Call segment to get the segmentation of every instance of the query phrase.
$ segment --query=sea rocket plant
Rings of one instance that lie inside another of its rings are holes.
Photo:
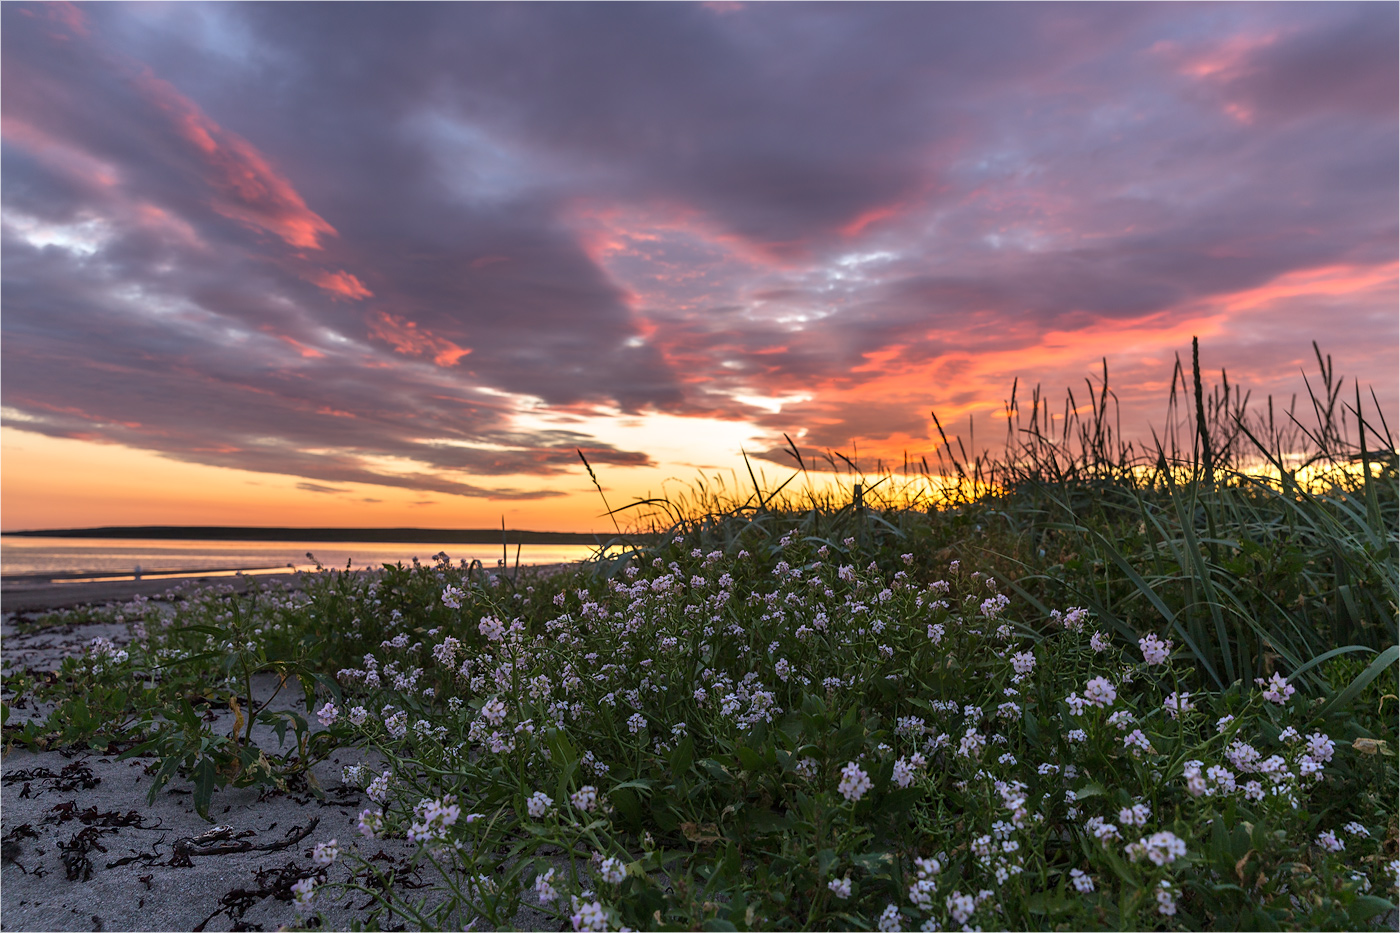
[[[1038,617],[959,566],[937,580],[915,561],[883,571],[848,545],[791,537],[762,556],[685,541],[596,577],[524,586],[440,566],[385,574],[374,594],[336,595],[361,622],[335,677],[341,693],[316,699],[317,720],[338,742],[367,745],[384,765],[345,769],[346,792],[364,792],[359,849],[328,843],[312,851],[317,865],[363,864],[371,839],[404,838],[419,847],[419,864],[450,879],[458,908],[505,927],[522,907],[541,910],[562,928],[701,927],[712,919],[758,927],[994,928],[1098,923],[1101,909],[1122,926],[1203,922],[1196,893],[1208,878],[1247,874],[1232,915],[1313,882],[1277,870],[1285,853],[1260,853],[1244,823],[1285,834],[1289,857],[1321,874],[1345,860],[1375,892],[1391,882],[1379,854],[1385,825],[1372,814],[1328,809],[1328,790],[1363,756],[1330,724],[1306,712],[1282,677],[1222,694],[1156,634],[1117,644],[1085,609]],[[1343,898],[1358,896],[1364,881],[1334,873]]]

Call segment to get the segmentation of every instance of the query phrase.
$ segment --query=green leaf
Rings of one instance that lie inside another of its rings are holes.
[[[670,757],[671,772],[673,776],[682,775],[689,771],[694,761],[694,742],[688,734],[672,753]]]
[[[203,757],[197,762],[192,776],[194,785],[194,791],[193,802],[197,813],[206,820],[210,820],[209,807],[218,777],[214,760],[208,757]]]
[[[148,795],[148,805],[153,805],[161,789],[175,774],[180,762],[179,754],[169,754],[164,759],[155,777]]]
[[[758,772],[763,770],[763,761],[759,754],[752,749],[745,746],[741,745],[734,749],[743,769],[754,772]]]
[[[643,822],[643,814],[641,805],[636,794],[633,790],[620,786],[612,789],[609,793],[608,798],[617,808],[624,818],[628,826],[634,829],[639,828]]]
[[[1093,796],[1102,795],[1106,793],[1105,789],[1102,785],[1095,782],[1090,782],[1075,791],[1076,799],[1082,799]]]
[[[1362,894],[1357,896],[1354,902],[1348,907],[1347,912],[1351,919],[1358,921],[1367,920],[1395,909],[1395,904],[1385,899],[1371,895]]]
[[[851,856],[852,862],[874,876],[887,875],[894,865],[895,861],[894,855],[887,851],[872,851]]]
[[[561,768],[555,798],[556,802],[563,806],[568,806],[570,783],[579,766],[577,760],[570,760]]]
[[[1028,740],[1033,744],[1037,744],[1040,740],[1041,730],[1039,721],[1032,711],[1027,707],[1023,712],[1022,720],[1025,733]]]
[[[546,735],[546,742],[550,751],[551,757],[556,766],[563,768],[570,762],[575,762],[579,757],[575,748],[564,731],[559,729],[548,729]]]

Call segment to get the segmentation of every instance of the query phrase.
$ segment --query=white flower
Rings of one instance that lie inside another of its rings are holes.
[[[1140,729],[1135,729],[1130,733],[1124,737],[1123,741],[1125,748],[1131,749],[1135,755],[1145,751],[1149,752],[1153,750],[1150,742],[1145,735]]]
[[[499,726],[505,719],[507,715],[507,708],[504,703],[498,698],[492,698],[481,708],[481,715],[493,726]]]
[[[530,817],[536,819],[542,818],[551,812],[554,808],[553,800],[547,793],[536,791],[527,800],[527,811]]]
[[[448,829],[456,823],[461,813],[455,795],[449,794],[439,799],[424,798],[417,804],[414,811],[415,819],[407,833],[407,837],[410,842],[440,842],[446,839]],[[469,817],[467,822],[472,822],[475,817]]]
[[[336,839],[332,839],[327,842],[319,843],[314,847],[312,859],[315,864],[322,866],[328,866],[334,863],[338,857],[339,851]]]
[[[984,739],[977,731],[975,726],[969,726],[959,744],[958,754],[970,758],[977,758],[986,744]]]
[[[1188,851],[1184,841],[1169,831],[1162,831],[1144,839],[1139,839],[1139,845],[1143,847],[1147,856],[1155,865],[1162,866],[1174,862],[1177,858],[1184,857]]]
[[[846,899],[850,897],[852,888],[850,877],[848,876],[841,879],[833,879],[828,883],[828,887],[838,899]]]
[[[634,734],[640,733],[646,726],[646,719],[640,714],[634,714],[627,720],[627,725],[630,732]]]
[[[1101,707],[1110,706],[1116,698],[1116,690],[1108,680],[1102,677],[1095,677],[1088,681],[1084,690],[1084,699],[1090,704]]]
[[[1092,833],[1104,846],[1108,845],[1111,841],[1122,838],[1116,824],[1105,822],[1101,817],[1092,816],[1085,822],[1085,829]]]
[[[1345,850],[1345,844],[1337,837],[1333,831],[1329,830],[1318,834],[1317,839],[1317,843],[1329,852],[1339,852]]]
[[[368,717],[368,710],[362,706],[354,706],[349,712],[348,717],[351,723],[356,726],[362,725]]]
[[[597,788],[592,785],[585,785],[570,796],[571,802],[576,809],[586,812],[592,811],[597,806],[598,798]]]
[[[601,903],[597,901],[587,902],[579,902],[575,897],[575,911],[570,918],[574,931],[605,931],[609,928],[606,913]]]
[[[361,834],[369,839],[377,838],[384,828],[383,811],[366,808],[358,815],[358,828]]]
[[[942,872],[942,864],[937,858],[915,858],[915,862],[918,878],[922,880],[928,880]]]
[[[293,905],[298,913],[305,913],[310,910],[314,899],[316,882],[313,878],[305,878],[291,885],[291,889],[294,895]]]
[[[384,803],[387,798],[389,786],[392,780],[392,775],[390,771],[385,771],[378,777],[374,779],[366,789],[366,795],[372,800],[378,803]]]
[[[1176,914],[1175,890],[1168,880],[1163,879],[1160,884],[1155,896],[1159,906],[1158,911],[1161,915],[1170,916]]]
[[[339,711],[332,701],[327,703],[315,713],[322,726],[327,727],[331,726],[339,717]]]
[[[448,585],[444,589],[441,595],[441,599],[444,605],[453,609],[459,609],[461,605],[461,600],[463,596],[463,591],[454,586]]]
[[[853,761],[846,764],[842,769],[842,778],[838,785],[838,790],[848,801],[855,802],[874,786],[869,777],[859,764]]]
[[[965,924],[975,911],[977,906],[977,900],[971,895],[964,894],[959,891],[955,891],[946,898],[945,903],[949,912],[958,924]]]
[[[895,763],[893,767],[893,781],[901,788],[908,788],[913,782],[917,773],[915,768],[909,761],[901,757]]]
[[[1033,651],[1028,651],[1017,653],[1012,655],[1011,659],[1013,667],[1016,673],[1024,675],[1032,673],[1036,664],[1036,660]]]
[[[902,930],[899,920],[899,912],[897,907],[891,902],[882,913],[877,925],[879,930],[883,933],[897,933]]]
[[[936,891],[936,883],[931,879],[921,878],[909,886],[908,891],[909,901],[916,907],[925,911],[931,910],[934,902],[933,898]]]
[[[1145,662],[1151,666],[1160,665],[1168,661],[1172,645],[1171,640],[1162,641],[1154,634],[1148,634],[1139,640],[1139,646],[1144,656]]]
[[[536,876],[534,886],[536,892],[541,903],[546,904],[551,903],[558,898],[558,893],[552,884],[556,869],[550,868],[546,873]]]
[[[1111,725],[1113,725],[1121,731],[1126,731],[1135,720],[1134,714],[1127,710],[1119,710],[1110,715],[1107,721]]]
[[[1171,718],[1176,719],[1181,712],[1186,712],[1195,708],[1189,701],[1189,693],[1176,693],[1174,692],[1164,700],[1163,705]]]
[[[1261,678],[1256,678],[1256,683],[1264,687],[1263,695],[1265,699],[1280,705],[1285,704],[1288,698],[1296,692],[1296,688],[1287,682],[1277,671],[1268,682]]]
[[[407,734],[407,715],[404,711],[400,710],[385,719],[385,725],[387,730],[392,737],[396,739],[401,739]]]
[[[1144,803],[1138,803],[1129,808],[1120,809],[1118,816],[1120,822],[1126,825],[1144,826],[1151,815],[1151,807]]]
[[[1369,838],[1371,834],[1363,824],[1353,821],[1345,825],[1343,829],[1350,834],[1364,838]]]
[[[505,632],[505,626],[498,620],[490,616],[485,616],[480,622],[478,628],[482,635],[486,637],[489,641],[496,642],[503,639]]]
[[[605,883],[612,884],[619,884],[626,878],[626,866],[621,860],[615,857],[607,857],[601,862],[599,868],[600,876]]]
[[[1076,868],[1071,870],[1070,874],[1073,885],[1078,892],[1084,894],[1092,893],[1095,889],[1095,884],[1091,876]]]
[[[1327,735],[1319,733],[1311,733],[1307,739],[1307,755],[1318,761],[1330,761],[1334,753],[1335,743]]]
[[[1095,631],[1091,637],[1090,644],[1092,649],[1097,653],[1101,653],[1107,650],[1111,645],[1111,640],[1101,632]]]
[[[1236,789],[1235,776],[1230,770],[1222,766],[1216,765],[1207,769],[1206,774],[1212,785],[1212,793],[1233,793]]]

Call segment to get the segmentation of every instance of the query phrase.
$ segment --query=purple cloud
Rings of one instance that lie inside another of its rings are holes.
[[[1099,347],[1047,364],[1046,343],[1200,319],[1262,379],[1291,369],[1314,335],[1395,401],[1396,8],[1379,4],[1135,5],[523,5],[9,4],[3,8],[3,393],[11,427],[116,442],[190,461],[296,475],[317,491],[356,481],[507,500],[556,492],[496,486],[482,478],[573,470],[579,447],[597,464],[650,465],[650,458],[575,430],[521,428],[522,410],[655,412],[746,419],[776,432],[809,426],[808,444],[928,439],[928,407],[971,405],[999,373],[966,360],[1009,355],[1074,380]],[[1268,336],[1237,307],[1260,289],[1279,291]],[[1320,332],[1310,316],[1347,281],[1351,303]],[[1281,288],[1302,274],[1328,284]]]

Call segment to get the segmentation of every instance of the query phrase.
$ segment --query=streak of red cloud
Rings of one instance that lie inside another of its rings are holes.
[[[840,228],[840,233],[847,238],[851,238],[861,235],[869,226],[899,215],[903,205],[894,204],[877,207],[865,211],[844,226]]]
[[[347,298],[353,300],[362,300],[374,295],[355,275],[342,270],[334,273],[319,271],[310,278],[313,284],[332,293],[333,297]]]
[[[418,327],[417,323],[382,311],[375,311],[369,319],[369,336],[387,342],[396,352],[411,356],[430,356],[435,364],[442,367],[450,367],[472,352],[470,348],[464,348],[445,338],[440,337]]]
[[[309,359],[318,359],[325,358],[325,354],[315,348],[303,344],[289,336],[283,335],[277,335],[279,339],[296,349],[301,357]]]
[[[205,180],[215,192],[211,207],[220,214],[252,228],[266,231],[279,237],[292,246],[305,249],[321,249],[320,236],[338,234],[331,225],[307,206],[290,181],[277,172],[257,149],[240,136],[223,128],[204,114],[198,106],[165,81],[147,72],[136,79],[136,84],[152,103],[169,116],[174,129],[184,141],[196,149],[203,161]]]
[[[469,268],[478,269],[502,262],[508,262],[511,257],[502,255],[489,255],[476,258],[469,264]]]

